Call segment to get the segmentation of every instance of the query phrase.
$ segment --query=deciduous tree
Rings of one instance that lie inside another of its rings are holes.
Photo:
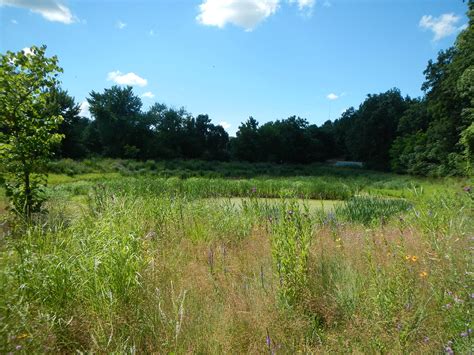
[[[48,101],[51,94],[58,83],[58,74],[63,71],[58,65],[58,60],[55,56],[46,58],[46,46],[41,47],[32,47],[28,53],[21,51],[15,53],[10,51],[0,56],[0,116],[0,158],[4,169],[3,173],[7,194],[10,198],[15,211],[29,219],[33,213],[39,210],[43,201],[41,191],[46,182],[45,166],[52,153],[54,146],[61,141],[62,135],[56,132],[62,120],[61,116],[48,114]]]

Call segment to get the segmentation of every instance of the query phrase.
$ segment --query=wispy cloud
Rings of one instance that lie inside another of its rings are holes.
[[[148,92],[143,93],[141,96],[145,98],[149,98],[151,99],[155,97],[155,96],[152,92],[148,91]]]
[[[116,27],[119,29],[124,29],[127,25],[127,24],[119,20],[118,22],[117,20]]]
[[[49,21],[56,22],[60,22],[66,24],[70,24],[76,22],[77,18],[73,15],[70,9],[64,5],[61,1],[57,0],[0,0],[0,6],[7,6],[18,7],[28,9],[34,13],[38,13],[44,18]]]
[[[89,110],[90,106],[87,100],[85,100],[81,102],[80,107],[80,116],[84,117],[89,118],[91,117],[90,112]]]
[[[221,126],[226,130],[230,128],[232,125],[226,121],[220,121],[219,124]]]
[[[222,28],[227,24],[232,24],[243,28],[247,31],[251,31],[261,22],[276,12],[279,6],[279,0],[206,0],[199,6],[200,12],[196,19],[200,24]]]
[[[155,36],[155,34],[154,30],[150,30],[149,33],[150,36]]]
[[[13,20],[12,18],[11,23],[17,25],[18,23],[18,21],[14,19]]]
[[[331,93],[326,96],[328,98],[326,99],[333,100],[337,100],[340,96],[334,93]]]
[[[430,15],[425,15],[420,19],[419,26],[423,29],[432,31],[434,35],[433,41],[437,41],[449,36],[463,29],[463,26],[457,27],[456,24],[460,21],[460,17],[452,13],[446,13],[438,17],[434,17]]]
[[[315,0],[290,0],[288,1],[292,4],[295,3],[298,5],[298,9],[301,11],[305,11],[307,14],[311,14],[316,2]]]
[[[143,87],[147,85],[147,80],[143,78],[132,72],[131,72],[124,74],[119,71],[113,71],[108,73],[107,79],[108,81],[112,81],[120,85],[125,85],[138,86]]]

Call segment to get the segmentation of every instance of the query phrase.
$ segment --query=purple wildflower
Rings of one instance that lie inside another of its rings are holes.
[[[428,336],[424,336],[423,341],[424,343],[428,343],[430,339]]]
[[[271,340],[270,335],[268,329],[266,329],[266,343],[270,351],[271,347]]]
[[[471,186],[465,186],[463,189],[465,192],[470,193],[471,191]]]
[[[450,346],[446,346],[445,348],[445,352],[450,355],[454,355],[454,352]]]
[[[252,193],[256,193],[257,192],[257,188],[256,187],[252,187],[251,190]]]

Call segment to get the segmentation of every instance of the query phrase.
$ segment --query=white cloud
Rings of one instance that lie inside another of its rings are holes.
[[[443,38],[451,35],[462,29],[462,26],[458,28],[456,25],[459,21],[460,17],[452,13],[446,13],[438,17],[434,17],[430,15],[425,15],[420,19],[419,26],[426,30],[431,30],[434,34],[433,41],[437,41]]]
[[[80,107],[80,116],[86,117],[87,118],[91,118],[90,112],[89,110],[90,106],[87,100],[85,100],[81,102]]]
[[[71,13],[70,9],[61,3],[60,0],[0,0],[0,6],[10,6],[24,8],[28,9],[33,12],[39,14],[48,21],[59,22],[66,24],[70,24],[76,22],[77,18]]]
[[[225,121],[220,121],[218,125],[222,126],[225,130],[229,129],[231,126],[231,124]]]
[[[316,1],[314,0],[290,0],[290,3],[297,3],[298,5],[299,10],[311,10],[314,6]]]
[[[155,95],[151,92],[149,91],[144,93],[140,96],[147,98],[150,98],[151,99],[155,97]]]
[[[154,36],[155,34],[154,30],[150,30],[149,33],[150,36]]]
[[[336,100],[340,97],[334,93],[331,93],[327,95],[327,98],[330,100]]]
[[[116,25],[118,29],[124,29],[127,25],[127,24],[119,20]]]
[[[18,23],[18,21],[14,19],[13,20],[12,18],[11,23],[17,25]]]
[[[26,47],[21,50],[23,51],[25,55],[34,55],[34,54],[31,49],[30,47]]]
[[[222,28],[229,23],[243,28],[247,31],[251,31],[261,22],[276,12],[279,6],[279,0],[206,0],[199,6],[200,12],[196,18],[198,22],[204,25]]]
[[[109,72],[107,78],[108,81],[113,81],[118,84],[120,85],[124,85],[139,86],[143,87],[147,85],[147,80],[143,78],[132,72],[130,72],[126,74],[124,74],[119,71],[112,71],[114,72]]]

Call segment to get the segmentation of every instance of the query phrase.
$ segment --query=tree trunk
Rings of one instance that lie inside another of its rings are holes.
[[[32,198],[32,194],[30,182],[30,174],[29,170],[25,170],[24,173],[24,183],[25,199],[24,214],[29,221],[31,217],[31,216],[33,200]]]

